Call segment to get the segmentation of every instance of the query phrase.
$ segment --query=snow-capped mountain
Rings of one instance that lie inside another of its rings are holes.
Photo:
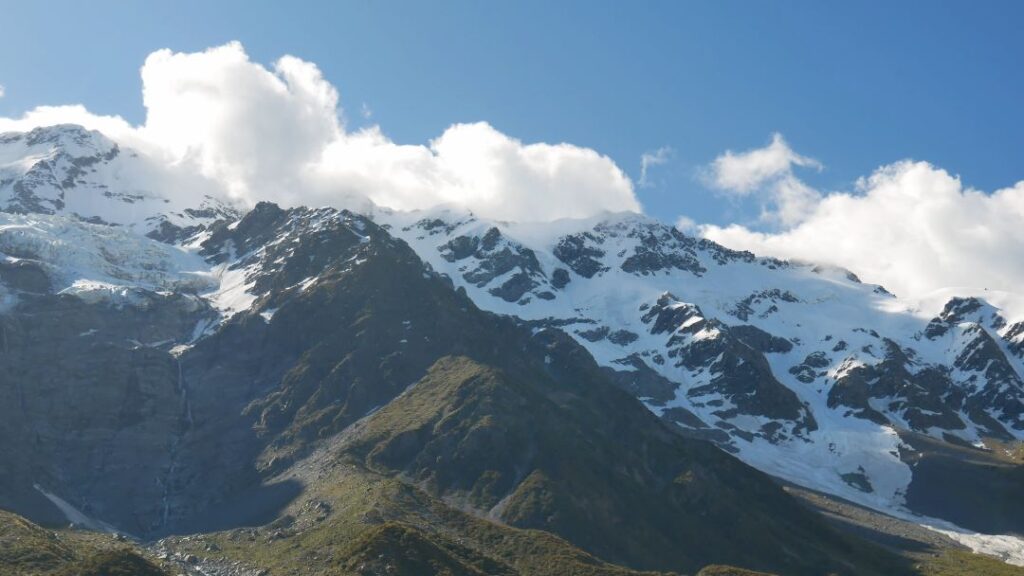
[[[64,214],[92,223],[124,225],[145,234],[182,238],[181,230],[191,230],[220,218],[237,216],[237,212],[203,179],[169,167],[140,152],[120,146],[102,134],[74,125],[58,125],[20,133],[0,133],[0,210],[11,213],[30,214]]]
[[[246,436],[249,428],[195,424],[186,381],[225,384],[224,390],[203,391],[211,402],[229,396],[232,408],[262,435],[288,418],[320,424],[315,434],[333,433],[378,409],[415,380],[388,383],[387,394],[346,382],[350,364],[293,374],[268,342],[287,349],[291,340],[274,322],[299,330],[316,317],[277,319],[279,311],[298,302],[336,302],[330,290],[382,251],[396,258],[403,240],[419,257],[402,268],[421,284],[453,286],[480,309],[510,317],[538,334],[561,329],[594,358],[604,374],[682,435],[710,441],[749,464],[774,476],[897,515],[922,514],[960,523],[973,519],[926,498],[942,482],[925,462],[936,445],[993,453],[1024,438],[1024,316],[1016,295],[945,291],[922,301],[903,300],[836,267],[784,261],[731,250],[638,214],[608,214],[587,219],[528,224],[487,221],[457,208],[405,213],[381,209],[364,216],[329,208],[285,210],[265,202],[243,215],[199,180],[180,176],[143,154],[123,148],[101,135],[71,125],[0,135],[0,320],[60,310],[74,333],[53,329],[69,353],[99,341],[123,355],[144,355],[175,382],[172,387],[152,385],[170,447],[153,466],[160,506],[142,498],[147,529],[174,521],[174,500],[196,488],[189,486],[218,455],[181,456],[189,446]],[[435,335],[405,317],[395,330],[373,335],[382,355],[434,354]],[[293,424],[257,468],[276,472],[288,459],[292,444],[314,432]],[[220,365],[219,350],[235,345],[273,352],[257,370],[241,361]],[[314,375],[338,386],[356,386],[359,396],[342,402],[311,391]],[[131,320],[97,321],[109,307]],[[282,354],[331,354],[312,345]],[[939,499],[977,478],[969,474]],[[107,336],[127,326],[132,338]],[[134,445],[125,460],[137,457]]]
[[[537,224],[489,222],[457,210],[438,210],[428,213],[381,213],[377,218],[416,249],[420,256],[462,288],[483,308],[568,332],[653,411],[691,435],[710,439],[747,462],[782,478],[883,509],[903,509],[913,473],[905,455],[913,448],[900,434],[917,433],[948,442],[983,446],[986,440],[1024,439],[1024,322],[979,298],[950,297],[943,307],[901,300],[879,286],[864,284],[853,273],[832,267],[787,262],[730,250],[709,241],[689,237],[672,227],[636,214],[616,214],[584,220]]]

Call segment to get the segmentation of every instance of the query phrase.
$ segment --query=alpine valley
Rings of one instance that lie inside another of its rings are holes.
[[[0,137],[0,509],[0,570],[5,574],[121,574],[223,576],[339,574],[557,575],[702,574],[1021,574],[1024,558],[1024,299],[1012,294],[950,290],[909,302],[842,269],[739,253],[634,212],[533,224],[490,221],[453,206],[403,213],[363,203],[350,209],[233,205],[197,179],[152,176],[166,167],[95,132],[61,124]]]

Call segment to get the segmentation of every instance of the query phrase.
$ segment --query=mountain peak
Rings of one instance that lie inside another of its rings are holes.
[[[80,125],[72,124],[58,124],[50,126],[34,128],[24,135],[25,143],[28,146],[52,145],[72,156],[90,155],[90,153],[108,153],[118,145],[97,130],[89,130]]]
[[[161,238],[181,237],[181,230],[198,231],[197,226],[208,224],[217,218],[232,217],[236,212],[222,199],[219,187],[201,177],[186,173],[132,149],[124,149],[105,135],[72,123],[36,128],[28,132],[10,132],[0,135],[0,211],[24,214],[61,215],[90,222],[131,227],[143,233],[154,232]],[[168,226],[180,230],[177,235]]]

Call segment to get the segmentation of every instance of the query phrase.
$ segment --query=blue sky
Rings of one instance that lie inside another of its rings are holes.
[[[138,70],[148,53],[163,47],[192,52],[239,39],[252,59],[267,65],[285,53],[316,63],[338,91],[350,126],[368,122],[357,113],[364,102],[373,112],[371,119],[395,142],[424,143],[455,122],[488,121],[499,130],[524,141],[569,142],[606,153],[636,181],[642,154],[667,145],[673,149],[669,162],[651,169],[650,186],[636,189],[647,212],[671,222],[682,213],[701,223],[755,222],[760,207],[756,200],[712,193],[696,173],[726,149],[741,150],[767,145],[776,131],[799,153],[820,160],[823,170],[797,169],[804,182],[821,190],[844,190],[879,166],[906,158],[926,160],[962,176],[965,183],[987,191],[1011,185],[1024,177],[1021,154],[1024,149],[1024,44],[1019,27],[1024,18],[1024,4],[1017,2],[762,2],[200,2],[40,2],[0,2],[3,24],[0,39],[0,116],[16,116],[39,104],[83,103],[94,113],[118,114],[137,124],[144,118]]]

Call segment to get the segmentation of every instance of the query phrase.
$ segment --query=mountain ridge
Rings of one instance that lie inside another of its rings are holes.
[[[6,420],[5,437],[22,438],[0,457],[6,480],[0,483],[0,503],[29,514],[54,514],[31,486],[38,483],[83,511],[143,535],[263,525],[291,509],[308,488],[295,471],[336,438],[375,486],[383,477],[413,484],[425,493],[474,516],[554,533],[602,559],[639,568],[698,570],[705,562],[805,570],[836,545],[833,555],[840,571],[851,548],[792,526],[785,518],[805,518],[792,504],[780,504],[778,524],[755,500],[742,507],[720,504],[721,517],[759,513],[764,526],[779,526],[735,549],[712,528],[692,535],[712,541],[674,550],[670,539],[693,527],[689,500],[665,491],[662,505],[679,513],[664,515],[648,492],[680,476],[664,469],[672,463],[620,451],[615,463],[633,462],[634,471],[618,481],[643,505],[610,504],[602,517],[572,501],[572,483],[593,486],[584,501],[617,503],[616,489],[548,463],[535,467],[538,447],[562,446],[582,430],[601,430],[627,413],[632,424],[616,434],[605,434],[592,454],[614,453],[635,427],[645,432],[633,445],[710,441],[757,469],[897,515],[912,517],[918,510],[983,532],[1022,533],[1009,517],[967,514],[939,504],[977,478],[1005,487],[984,474],[970,446],[989,443],[986,456],[1020,441],[1022,428],[1024,323],[979,298],[950,298],[931,319],[880,287],[863,284],[848,270],[758,257],[679,233],[676,229],[634,213],[544,224],[497,223],[447,208],[411,214],[378,209],[365,216],[328,208],[284,208],[262,202],[243,214],[225,204],[118,219],[83,215],[55,202],[102,189],[74,170],[69,185],[24,176],[0,178],[0,191],[17,187],[36,195],[34,212],[24,194],[0,212],[0,393],[19,411]],[[46,148],[51,176],[55,167],[106,170],[105,165],[131,153],[113,147],[87,146],[99,134],[58,127],[55,140],[35,135],[3,136],[9,146],[62,146],[95,161],[75,163],[65,149]],[[548,413],[546,392],[516,395],[549,378],[555,388],[586,375],[617,402],[582,399],[552,408],[572,421],[525,431],[521,424]],[[433,369],[450,375],[431,385],[447,391],[426,403],[451,417],[451,429],[433,416],[413,427],[368,431],[425,391],[412,383],[428,382]],[[422,531],[376,522],[369,549],[394,540],[422,541]],[[733,471],[723,477],[758,477],[709,447],[693,460]],[[776,542],[817,542],[790,566],[779,562]],[[470,370],[477,385],[449,387],[461,357],[480,365]],[[538,408],[504,420],[495,397]],[[661,421],[613,406],[636,398]],[[607,531],[614,524],[648,536],[617,542]],[[946,489],[934,483],[951,465],[964,479]],[[508,461],[497,458],[498,446],[530,447]],[[445,540],[423,542],[428,557],[451,549]],[[714,474],[694,474],[696,485],[726,487]],[[941,460],[947,446],[962,446],[971,457]],[[45,160],[0,163],[0,172]],[[613,468],[599,458],[573,468]],[[239,516],[241,497],[261,504]],[[580,453],[593,449],[588,439],[572,440]],[[84,405],[97,412],[92,420],[77,415]],[[109,484],[96,479],[97,469],[118,480]],[[557,375],[560,357],[572,367]],[[84,439],[69,440],[77,425]]]

